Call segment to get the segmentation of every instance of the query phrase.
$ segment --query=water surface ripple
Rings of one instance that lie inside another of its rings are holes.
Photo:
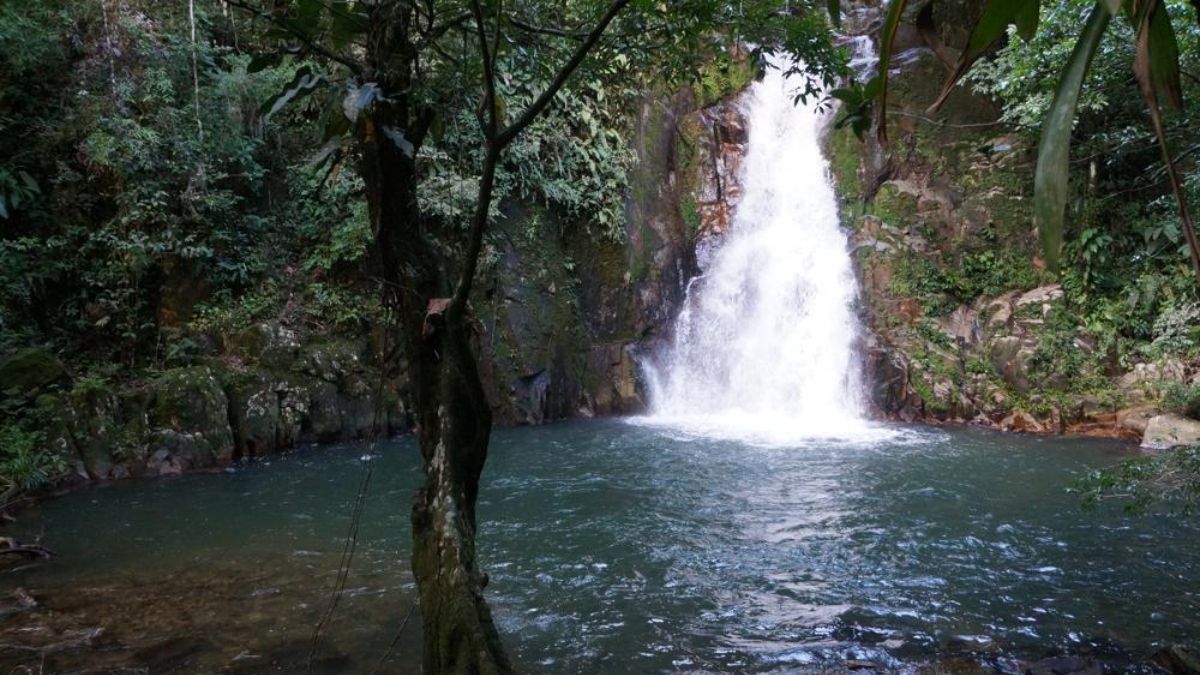
[[[966,652],[1032,659],[1059,652],[1124,652],[1141,659],[1159,644],[1195,640],[1198,634],[1197,528],[1187,520],[1161,515],[1128,517],[1115,507],[1086,512],[1064,489],[1079,471],[1117,461],[1129,452],[1125,445],[1088,440],[1016,437],[971,430],[901,429],[885,442],[821,442],[783,447],[710,440],[609,419],[496,432],[480,504],[480,554],[491,579],[488,591],[501,630],[521,664],[533,672],[803,672],[861,658],[894,669]],[[385,444],[306,452],[222,474],[128,483],[78,492],[26,513],[20,527],[45,532],[46,542],[63,554],[54,564],[9,575],[9,582],[60,599],[87,587],[145,595],[145,606],[123,610],[152,616],[155,602],[189,609],[172,630],[202,631],[208,644],[197,669],[272,653],[278,644],[307,638],[333,581],[365,452],[374,454],[374,475],[347,595],[327,633],[349,672],[368,672],[386,647],[412,598],[407,511],[420,468],[410,439]],[[125,644],[170,638],[159,620],[139,628],[134,617],[97,613],[94,618]],[[204,573],[231,582],[214,593],[189,588],[190,580]],[[400,645],[409,668],[418,646],[414,629]]]

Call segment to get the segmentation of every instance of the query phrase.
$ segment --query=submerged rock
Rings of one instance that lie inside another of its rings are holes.
[[[1151,659],[1155,664],[1176,675],[1200,675],[1200,654],[1181,645],[1173,645],[1156,652]]]
[[[1029,665],[1025,672],[1029,675],[1100,675],[1105,671],[1101,665],[1093,661],[1077,656],[1058,656],[1039,660]]]

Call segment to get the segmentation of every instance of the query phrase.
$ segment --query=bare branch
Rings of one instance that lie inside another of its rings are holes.
[[[362,69],[361,65],[321,45],[310,36],[280,20],[275,16],[252,6],[243,0],[227,0],[229,5],[250,13],[256,17],[264,20],[285,31],[304,45],[307,49],[328,59],[344,66],[356,75],[361,75]]]
[[[527,23],[519,19],[510,16],[507,21],[513,26],[524,31],[537,34],[576,39],[583,39],[588,37],[588,33],[584,31],[574,31],[557,28],[537,26]]]

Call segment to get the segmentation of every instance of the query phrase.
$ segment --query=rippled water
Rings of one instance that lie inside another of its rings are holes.
[[[488,591],[502,632],[518,660],[533,672],[799,672],[862,658],[893,669],[965,652],[1031,659],[1058,652],[1122,652],[1141,659],[1159,643],[1195,640],[1200,635],[1197,528],[1187,520],[1159,515],[1127,517],[1114,508],[1088,513],[1063,489],[1080,470],[1112,463],[1130,451],[1125,445],[1087,440],[1015,437],[970,430],[903,429],[885,442],[816,442],[792,448],[702,439],[620,421],[594,421],[496,432],[481,499],[481,556],[492,581]],[[48,565],[5,575],[4,585],[27,587],[44,606],[0,621],[0,665],[29,661],[13,642],[94,625],[105,630],[87,649],[60,651],[59,664],[160,658],[199,671],[242,666],[245,672],[293,670],[332,586],[367,446],[299,453],[225,474],[125,483],[77,492],[22,514],[23,537],[40,531],[62,557]],[[368,672],[384,652],[411,603],[407,511],[419,471],[414,444],[407,439],[379,446],[347,593],[326,630],[331,671]],[[411,626],[401,638],[390,672],[412,671],[419,627]]]

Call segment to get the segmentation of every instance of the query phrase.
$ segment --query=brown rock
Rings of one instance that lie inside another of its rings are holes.
[[[1148,405],[1143,405],[1120,410],[1116,414],[1116,425],[1124,429],[1136,432],[1140,434],[1145,432],[1151,418],[1156,416],[1161,413],[1156,406]]]
[[[1030,414],[1023,411],[1015,411],[1000,422],[1000,426],[1004,431],[1035,433],[1045,433],[1048,428]]]

